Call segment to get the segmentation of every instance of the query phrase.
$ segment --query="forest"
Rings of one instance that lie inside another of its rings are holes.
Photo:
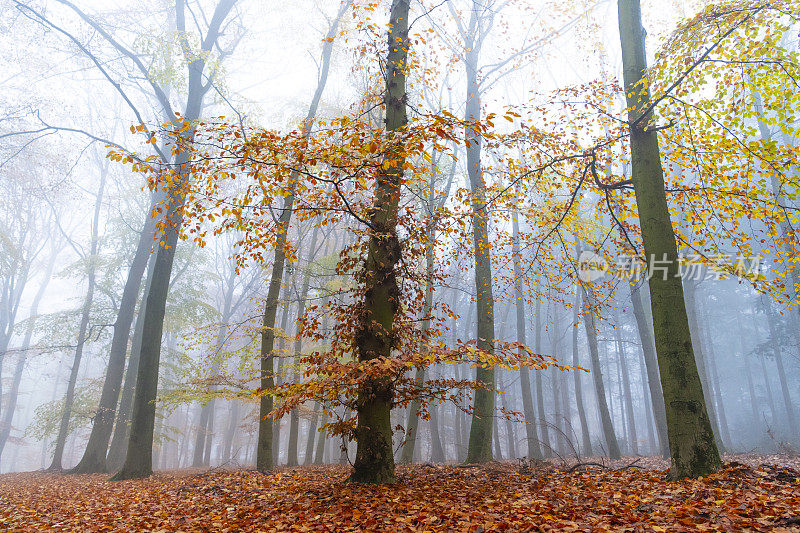
[[[800,531],[800,0],[0,0],[0,366],[0,531]]]

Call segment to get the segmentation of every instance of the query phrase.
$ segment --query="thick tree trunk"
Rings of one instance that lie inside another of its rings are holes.
[[[394,341],[394,319],[400,307],[400,290],[397,283],[395,267],[400,259],[401,250],[397,232],[397,220],[405,157],[403,144],[399,143],[391,148],[385,157],[377,176],[374,206],[370,215],[370,232],[365,271],[365,291],[360,325],[356,340],[358,360],[363,362],[390,357]],[[390,483],[395,481],[390,414],[393,398],[393,390],[390,378],[371,378],[361,383],[356,404],[358,417],[356,430],[357,448],[351,482]],[[386,82],[384,101],[386,110],[386,132],[397,132],[406,126],[406,71],[409,46],[408,29],[410,0],[393,0],[390,11],[387,60],[385,64]]]
[[[95,203],[93,220],[91,228],[91,242],[89,254],[84,258],[88,261],[87,274],[87,290],[82,308],[76,348],[71,369],[55,446],[52,462],[48,469],[52,471],[62,471],[62,458],[68,434],[69,421],[73,404],[76,385],[85,343],[88,341],[88,328],[96,282],[96,275],[97,257],[99,245],[99,218],[107,174],[103,170]]]
[[[131,413],[136,380],[137,378],[143,331],[146,301],[142,298],[135,321],[130,353],[121,394],[120,403],[118,408],[114,430],[106,460],[106,465],[109,471],[116,471],[121,467],[126,455],[129,438]],[[155,258],[155,254],[151,254],[148,263],[144,294],[148,294],[152,281]]]
[[[132,408],[131,424],[126,458],[121,469],[112,479],[119,480],[146,477],[152,474],[152,456],[159,368],[164,318],[172,268],[182,217],[181,209],[183,200],[175,197],[167,212],[167,220],[171,221],[171,226],[167,228],[163,240],[165,244],[156,251],[152,282],[146,298],[144,311],[141,348]],[[179,163],[184,164],[188,161],[184,155]]]
[[[716,471],[721,463],[705,404],[702,387],[694,358],[679,271],[677,247],[667,203],[657,135],[652,112],[649,108],[651,100],[646,78],[646,55],[639,0],[618,0],[618,15],[622,53],[624,83],[629,111],[632,176],[646,259],[666,260],[666,277],[653,276],[650,282],[650,289],[656,351],[658,359],[665,402],[671,457],[670,477],[676,479],[709,475]]]
[[[72,469],[71,473],[103,473],[107,471],[106,455],[111,437],[125,366],[125,358],[139,291],[142,279],[147,266],[151,248],[153,244],[156,219],[148,215],[139,237],[139,241],[124,286],[113,334],[108,365],[99,403],[93,422],[92,430],[83,456],[77,466]]]

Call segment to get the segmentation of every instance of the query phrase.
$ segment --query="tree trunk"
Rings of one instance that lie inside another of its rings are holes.
[[[522,277],[521,258],[519,240],[519,227],[518,214],[516,206],[512,212],[512,246],[514,281],[514,288],[516,311],[516,326],[517,342],[522,345],[527,345],[526,334],[526,311],[522,285]],[[539,441],[537,429],[537,421],[532,398],[530,370],[523,364],[520,368],[520,381],[526,433],[527,451],[527,457],[537,459],[544,459]]]
[[[52,462],[48,469],[52,471],[62,471],[62,457],[68,434],[69,422],[79,370],[83,353],[84,345],[88,340],[88,328],[96,282],[96,269],[99,244],[99,220],[107,174],[104,170],[101,177],[95,204],[93,220],[91,228],[91,242],[89,254],[84,259],[88,260],[87,273],[87,290],[82,308],[76,349],[70,374],[53,457]]]
[[[486,353],[493,353],[495,336],[494,313],[490,247],[488,231],[489,213],[486,198],[486,187],[482,171],[481,158],[482,139],[469,124],[465,129],[466,157],[467,171],[470,183],[474,249],[477,325],[477,348]],[[482,463],[492,460],[492,435],[495,404],[495,368],[480,364],[476,369],[476,381],[482,385],[475,392],[466,463]],[[467,81],[465,112],[465,121],[477,123],[481,120],[481,103],[477,69],[480,43],[477,33],[478,6],[476,0],[470,10],[469,37],[465,42],[466,52],[465,62]]]
[[[659,370],[652,334],[652,327],[646,316],[640,290],[640,285],[637,281],[629,283],[632,305],[640,340],[642,344],[643,354],[647,377],[647,385],[658,437],[658,442],[661,455],[665,458],[670,457],[670,452],[666,421],[666,414]]]
[[[623,396],[625,415],[627,418],[627,423],[628,439],[630,443],[632,454],[639,455],[636,430],[630,379],[626,357],[627,357],[622,340],[620,332],[620,325],[618,321],[614,329],[617,348],[617,356],[619,357],[623,391]]]
[[[259,414],[259,434],[257,448],[257,469],[262,472],[270,470],[277,459],[277,451],[273,458],[273,421],[268,415],[274,406],[272,396],[262,391],[270,391],[274,386],[273,361],[274,331],[280,285],[283,274],[285,259],[285,246],[294,204],[294,190],[298,177],[296,173],[291,177],[291,192],[285,199],[278,226],[278,236],[276,240],[272,275],[263,317],[263,326],[261,352],[261,367],[262,371],[261,386],[262,393]],[[339,22],[349,2],[344,2],[337,16],[332,22],[323,45],[320,75],[304,124],[303,136],[308,138],[327,80],[333,43],[333,38],[336,34]]]
[[[582,452],[584,456],[592,456],[591,437],[589,431],[582,389],[581,370],[576,369],[580,366],[578,343],[579,329],[578,324],[581,302],[581,287],[576,285],[576,290],[573,316],[572,339],[572,346],[573,356],[572,365],[576,368],[572,371],[573,375],[576,402],[581,429],[583,447]]]
[[[541,436],[540,445],[544,446],[544,456],[550,456],[552,450],[549,437],[549,432],[545,413],[542,371],[535,371],[535,383],[537,399],[537,419],[539,428],[541,428]],[[541,334],[543,323],[541,316],[541,302],[537,299],[535,306],[534,337],[534,351],[538,354],[542,354]]]
[[[306,301],[310,285],[311,269],[310,267],[316,253],[319,229],[316,225],[312,232],[310,247],[309,246],[310,254],[308,258],[308,267],[304,274],[302,287],[298,298],[297,325],[302,317],[305,312]],[[287,466],[298,466],[299,410],[296,408],[290,412],[290,422],[289,437],[287,449]],[[302,348],[302,332],[299,326],[296,329],[295,340],[293,352],[293,359],[296,370],[299,364]],[[295,370],[295,382],[299,376],[298,371]]]
[[[401,249],[396,229],[405,155],[402,142],[389,149],[379,170],[376,182],[375,201],[370,217],[371,228],[365,270],[365,289],[362,314],[356,340],[358,360],[363,362],[390,357],[394,339],[394,319],[400,307],[400,290],[397,283],[395,267],[400,259]],[[359,387],[356,408],[358,416],[356,431],[357,447],[353,473],[349,479],[354,482],[391,483],[395,480],[390,417],[393,396],[392,381],[388,377],[367,379]],[[386,84],[384,100],[386,111],[385,123],[387,132],[399,131],[406,126],[406,71],[409,46],[408,29],[409,0],[393,0],[390,12],[387,59],[385,65]]]
[[[107,469],[106,455],[111,437],[125,366],[125,358],[139,291],[142,279],[147,266],[151,248],[153,244],[156,219],[148,215],[139,237],[139,241],[126,280],[121,298],[110,349],[110,355],[100,399],[84,454],[77,466],[72,469],[71,473],[105,473]]]
[[[720,420],[716,406],[714,391],[710,382],[708,364],[708,359],[705,348],[704,336],[697,318],[698,310],[698,304],[696,298],[696,287],[694,281],[688,280],[683,287],[688,324],[697,367],[707,411],[714,435],[718,450],[724,450],[724,442],[730,443],[728,438],[723,441],[722,437]]]
[[[583,319],[589,347],[591,362],[591,372],[594,384],[604,437],[608,448],[608,454],[611,459],[619,459],[621,454],[615,433],[606,397],[598,348],[596,326],[590,298],[587,289],[582,286],[582,292],[584,304]]]
[[[784,406],[791,435],[791,439],[796,442],[800,442],[800,432],[798,426],[794,408],[792,402],[783,360],[783,356],[781,348],[778,342],[778,335],[775,323],[777,319],[770,303],[765,303],[762,298],[761,303],[764,309],[770,335],[770,345],[775,358]]]
[[[656,351],[658,359],[665,402],[671,457],[670,477],[674,479],[703,476],[713,473],[720,467],[721,463],[705,404],[702,387],[694,358],[679,271],[677,247],[667,203],[657,135],[651,105],[650,93],[646,81],[646,55],[639,0],[618,0],[618,15],[623,63],[623,76],[629,112],[632,165],[632,176],[646,259],[666,260],[666,277],[653,276],[650,280],[650,289]]]
[[[120,403],[117,413],[114,430],[106,460],[106,465],[109,471],[119,470],[126,456],[130,430],[130,422],[136,379],[137,378],[143,331],[146,301],[144,298],[140,303],[134,326],[134,330],[124,383],[122,389]],[[151,254],[148,263],[144,294],[148,294],[152,281],[155,258],[155,254]]]
[[[431,319],[433,300],[434,250],[436,235],[431,213],[427,222],[426,234],[427,238],[426,253],[426,279],[425,298],[422,313],[422,319],[421,330],[423,343],[428,341]],[[418,412],[420,408],[420,400],[414,400],[410,405],[406,430],[406,437],[404,442],[400,459],[401,463],[410,464],[413,460],[416,444],[419,422]],[[425,382],[425,370],[423,366],[416,370],[415,380],[419,387]],[[428,205],[432,206],[435,199],[434,191],[433,172],[429,184],[430,190],[428,194]],[[427,350],[427,346],[423,346],[422,350]]]
[[[50,257],[41,283],[38,288],[31,305],[24,338],[21,347],[7,401],[0,426],[0,457],[10,434],[24,368],[27,360],[27,354],[33,335],[38,313],[38,307],[51,280],[58,253],[56,250]]]

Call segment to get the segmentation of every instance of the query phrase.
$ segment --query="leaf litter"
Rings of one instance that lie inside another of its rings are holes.
[[[458,532],[533,531],[800,531],[800,474],[798,460],[780,456],[730,456],[721,471],[703,479],[674,482],[666,481],[666,462],[656,458],[625,459],[615,462],[557,463],[545,461],[497,462],[479,466],[424,464],[398,467],[398,482],[388,487],[345,483],[350,468],[339,466],[318,466],[281,469],[265,475],[251,470],[174,471],[160,472],[148,479],[112,482],[104,475],[63,475],[41,472],[0,475],[0,531],[141,531],[174,532],[327,531]]]

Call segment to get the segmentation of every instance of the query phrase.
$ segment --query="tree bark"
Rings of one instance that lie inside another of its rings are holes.
[[[311,271],[310,267],[316,253],[319,229],[316,225],[312,231],[310,247],[309,246],[310,254],[308,258],[308,267],[304,274],[301,291],[298,297],[297,324],[293,353],[293,359],[295,367],[294,374],[296,378],[299,376],[297,369],[301,355],[302,347],[302,332],[299,326],[301,318],[305,312],[306,302],[310,284]],[[290,422],[289,437],[287,449],[287,466],[295,466],[299,465],[298,454],[299,422],[299,410],[296,408],[290,412]]]
[[[369,218],[371,228],[365,270],[365,290],[362,314],[356,340],[358,360],[363,363],[377,359],[389,358],[395,342],[394,319],[400,307],[400,293],[394,268],[400,259],[401,250],[397,232],[397,221],[405,158],[403,142],[396,140],[396,145],[390,148],[380,167],[376,181],[375,202]],[[358,417],[356,429],[357,449],[351,481],[383,484],[395,481],[390,414],[393,398],[392,384],[389,378],[368,378],[359,387],[356,408]],[[410,0],[393,0],[390,11],[387,59],[385,65],[386,86],[384,100],[386,111],[386,133],[399,132],[406,126],[406,72],[410,43],[408,35]]]
[[[71,473],[105,473],[107,469],[106,457],[112,432],[125,366],[125,358],[139,291],[142,279],[147,266],[151,248],[153,244],[156,220],[148,213],[123,289],[111,344],[109,360],[99,403],[93,422],[92,428],[84,454],[78,465],[72,469]]]
[[[121,394],[120,403],[117,413],[114,430],[106,460],[106,465],[109,471],[115,471],[122,467],[127,452],[130,430],[130,420],[133,404],[133,399],[141,349],[146,302],[146,299],[141,300],[135,322],[130,353]],[[155,258],[155,254],[151,254],[148,260],[144,294],[148,294],[152,281]]]
[[[482,171],[481,158],[482,137],[469,125],[465,129],[466,156],[467,172],[470,183],[474,249],[477,325],[477,348],[486,353],[494,353],[495,330],[491,262],[491,251],[488,232],[489,213],[486,198],[486,187]],[[482,385],[475,392],[466,463],[482,463],[492,460],[492,436],[495,405],[495,372],[493,366],[479,365],[476,369],[476,381]],[[470,11],[469,28],[465,37],[465,61],[467,84],[465,111],[465,121],[475,123],[481,120],[481,101],[478,80],[478,60],[482,40],[478,33],[478,2],[473,0],[473,7]]]
[[[623,63],[623,73],[630,124],[630,142],[632,161],[632,176],[646,259],[666,260],[666,276],[649,279],[656,351],[658,359],[665,402],[671,457],[670,477],[674,479],[703,476],[713,473],[720,467],[721,463],[707,411],[701,383],[694,357],[678,267],[678,252],[667,203],[657,135],[646,77],[646,53],[639,0],[618,0],[618,15]]]
[[[628,439],[630,443],[632,453],[635,455],[639,454],[635,421],[631,388],[626,355],[620,332],[620,324],[618,319],[615,329],[615,339],[617,346],[617,355],[620,361],[620,369],[622,380],[624,407],[627,423]]]

